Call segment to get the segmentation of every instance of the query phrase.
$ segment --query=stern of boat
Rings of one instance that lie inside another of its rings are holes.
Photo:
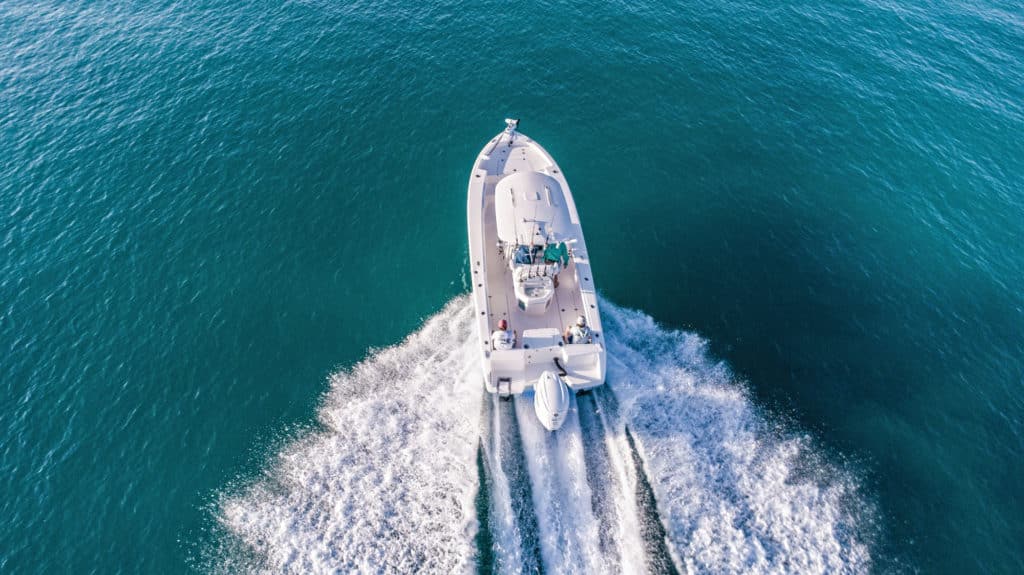
[[[506,350],[491,350],[485,359],[485,380],[487,391],[505,396],[517,395],[533,389],[545,371],[556,372],[572,392],[581,392],[604,384],[606,364],[605,349],[601,343],[589,344],[556,345]]]

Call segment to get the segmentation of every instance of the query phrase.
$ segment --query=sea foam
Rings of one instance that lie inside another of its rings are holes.
[[[221,523],[247,548],[258,571],[293,573],[381,572],[405,573],[418,572],[450,573],[471,571],[475,564],[474,536],[477,530],[474,500],[478,486],[476,462],[483,392],[478,357],[469,337],[473,312],[465,297],[456,299],[401,344],[375,352],[352,369],[334,374],[319,413],[320,429],[297,438],[270,461],[265,476],[239,493],[224,496],[219,510]]]
[[[575,406],[563,430],[550,435],[535,421],[529,395],[517,398],[511,411],[483,399],[472,306],[460,296],[399,345],[373,353],[356,367],[334,375],[319,413],[320,429],[297,436],[270,460],[263,476],[222,496],[217,512],[222,526],[249,558],[230,562],[260,571],[296,573],[352,572],[466,572],[475,569],[480,558],[489,558],[500,573],[532,568],[539,559],[550,573],[672,571],[730,573],[859,573],[871,569],[870,527],[873,516],[851,474],[826,461],[810,440],[772,425],[725,364],[710,357],[706,341],[690,333],[662,329],[649,316],[602,302],[609,353],[608,386]],[[477,554],[478,445],[484,450],[488,470],[491,551]],[[652,492],[657,509],[644,511],[639,503],[642,488]],[[525,495],[533,515],[526,520],[517,512]]]
[[[616,424],[627,425],[635,439],[668,536],[672,557],[689,572],[740,573],[858,573],[870,570],[874,517],[871,505],[864,499],[852,474],[830,463],[816,451],[810,439],[772,425],[725,364],[710,357],[707,341],[692,333],[664,329],[643,313],[620,308],[604,301],[603,314],[608,335],[608,381],[617,403]]]

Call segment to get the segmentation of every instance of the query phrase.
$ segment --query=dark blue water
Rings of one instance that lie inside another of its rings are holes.
[[[806,451],[826,460],[813,482],[835,477],[864,503],[872,568],[954,572],[1024,572],[1024,503],[1018,483],[1024,475],[1024,250],[1024,8],[1013,2],[716,3],[711,5],[524,3],[410,3],[29,2],[0,3],[0,493],[0,572],[204,572],[241,553],[223,502],[255,481],[328,411],[346,409],[327,376],[368,356],[368,349],[397,344],[465,289],[465,185],[472,159],[508,114],[523,118],[521,129],[548,148],[566,172],[584,222],[598,285],[609,302],[645,311],[664,326],[699,332],[710,342],[697,356],[725,360],[750,392],[731,406],[810,441]],[[449,454],[477,453],[459,443]]]

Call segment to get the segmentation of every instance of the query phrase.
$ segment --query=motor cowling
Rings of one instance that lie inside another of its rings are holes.
[[[544,371],[535,385],[534,402],[536,415],[544,427],[550,431],[558,430],[566,419],[571,405],[569,388],[558,375],[550,371]]]

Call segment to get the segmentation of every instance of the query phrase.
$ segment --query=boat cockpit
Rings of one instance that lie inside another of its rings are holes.
[[[535,245],[511,244],[499,241],[498,246],[499,252],[512,273],[513,286],[519,308],[530,315],[540,315],[545,312],[552,299],[557,283],[558,274],[567,267],[570,260],[569,249],[565,242],[552,241]]]

